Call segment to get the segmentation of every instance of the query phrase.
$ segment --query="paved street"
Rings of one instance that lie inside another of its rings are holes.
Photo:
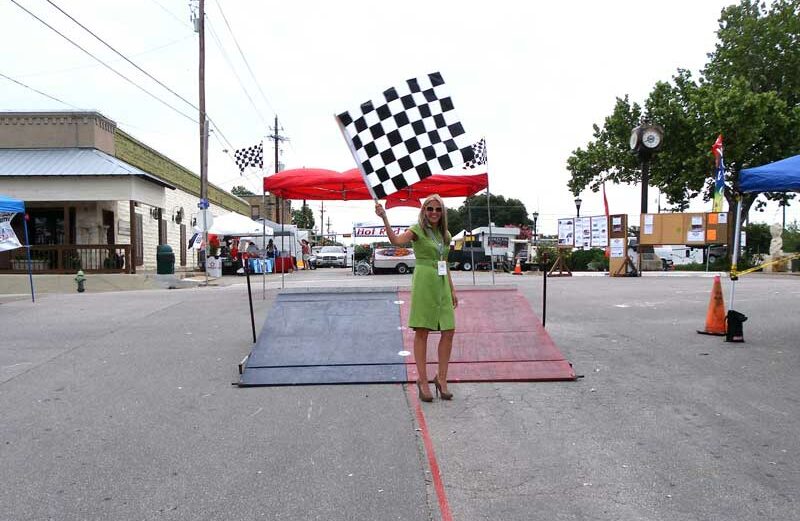
[[[442,517],[413,403],[401,385],[237,388],[237,365],[252,347],[246,288],[243,278],[227,277],[216,286],[181,289],[137,289],[129,291],[40,292],[35,304],[22,296],[0,297],[0,462],[0,520],[390,520],[438,520]],[[722,338],[696,334],[704,322],[712,284],[710,277],[549,278],[546,328],[581,378],[577,382],[454,384],[455,400],[424,405],[423,409],[453,520],[627,520],[736,521],[796,519],[800,472],[800,341],[800,276],[745,276],[736,284],[736,309],[746,314],[743,344],[726,344]],[[286,275],[285,287],[407,286],[411,277],[392,275],[357,277],[336,268]],[[280,275],[252,281],[258,331],[282,285]],[[496,283],[516,285],[541,316],[542,277],[497,274]],[[456,273],[456,285],[472,284],[472,273]],[[491,284],[491,274],[477,273],[477,284]],[[723,276],[724,298],[729,305],[731,283]],[[352,334],[370,335],[369,324]]]

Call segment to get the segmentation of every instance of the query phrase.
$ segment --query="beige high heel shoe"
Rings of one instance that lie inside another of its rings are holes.
[[[418,390],[419,399],[424,402],[431,402],[433,401],[433,397],[432,395],[423,393],[423,391],[419,381],[416,382],[416,383]]]
[[[453,396],[453,393],[446,392],[442,391],[442,387],[438,379],[438,375],[436,375],[432,381],[434,384],[437,394],[444,400],[452,400]]]

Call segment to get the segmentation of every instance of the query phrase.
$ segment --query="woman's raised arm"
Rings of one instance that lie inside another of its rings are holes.
[[[385,210],[381,204],[376,201],[375,208],[376,215],[382,218],[390,243],[396,246],[406,245],[416,239],[416,235],[410,229],[400,234],[395,234],[388,220]]]

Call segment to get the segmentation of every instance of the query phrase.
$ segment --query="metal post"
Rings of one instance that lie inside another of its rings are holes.
[[[250,275],[249,258],[248,262],[244,263],[244,268],[247,280],[248,296],[250,312],[252,333],[254,344],[257,341],[255,327],[251,288]]]
[[[28,268],[29,281],[31,292],[32,303],[35,303],[35,299],[34,288],[32,277],[32,268],[31,266],[32,262],[31,258],[29,236],[28,231],[27,220],[28,214],[23,212],[23,223],[25,238],[25,244],[27,260]],[[9,225],[10,227],[10,220]]]
[[[641,203],[641,213],[646,215],[648,208],[648,203],[647,196],[648,192],[649,174],[649,160],[645,159],[642,163],[642,180]],[[641,238],[641,230],[640,232],[640,240]],[[641,244],[641,239],[638,243]]]
[[[472,274],[473,286],[477,285],[476,284],[475,269],[474,254],[474,250],[470,245],[470,258],[472,269]],[[470,237],[472,237],[471,212],[471,206],[467,204],[468,212],[468,232]],[[467,241],[465,236],[465,246]]]
[[[735,283],[738,278],[736,275],[740,244],[742,212],[742,197],[740,194],[737,198],[737,206],[734,233],[734,248],[732,257],[731,272],[731,288],[729,309],[732,309],[734,305],[735,291]]]
[[[492,285],[495,285],[495,274],[494,259],[493,248],[494,250],[492,231],[491,205],[490,200],[490,191],[487,185],[487,213],[488,217],[489,237],[490,263],[491,267],[492,281]]]
[[[546,258],[543,258],[542,266],[543,280],[543,293],[542,316],[542,324],[544,328],[546,324],[547,293],[547,271]]]
[[[261,208],[262,230],[262,247],[265,256],[266,254],[266,236],[265,232],[266,224],[266,218],[263,214],[266,210],[266,191],[263,186],[263,167],[262,169],[262,204]],[[262,270],[262,300],[266,300],[266,292],[265,288],[266,284],[266,260],[265,258],[264,266]]]

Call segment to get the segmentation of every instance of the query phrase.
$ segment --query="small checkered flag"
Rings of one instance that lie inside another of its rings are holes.
[[[466,162],[463,166],[463,170],[471,170],[487,164],[487,155],[485,138],[483,138],[471,146],[475,157],[471,160]]]
[[[263,144],[259,143],[258,145],[236,150],[234,154],[235,161],[240,170],[241,175],[248,166],[256,167],[263,169]]]
[[[365,179],[367,185],[375,198],[382,198],[426,178],[435,173],[450,169],[473,159],[474,155],[472,146],[468,144],[464,129],[455,113],[453,104],[440,73],[436,72],[423,77],[410,79],[400,86],[389,88],[380,96],[364,103],[356,110],[341,113],[337,117],[345,137]]]

